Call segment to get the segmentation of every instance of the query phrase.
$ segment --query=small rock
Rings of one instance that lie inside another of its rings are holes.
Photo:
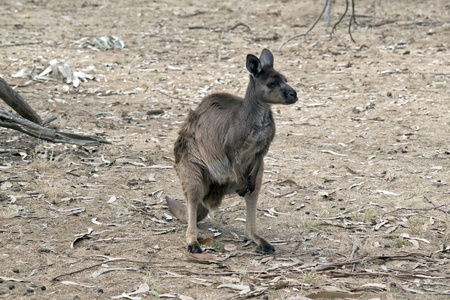
[[[16,287],[14,285],[10,285],[8,286],[9,290],[12,290]]]
[[[103,294],[104,293],[103,289],[99,288],[98,287],[98,291],[97,289],[98,293],[102,293]]]
[[[15,273],[20,273],[20,270],[16,268],[14,268],[11,270]]]
[[[47,289],[46,286],[42,286],[41,289],[43,291],[45,291]]]

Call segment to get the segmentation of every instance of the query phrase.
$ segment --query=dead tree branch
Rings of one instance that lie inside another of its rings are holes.
[[[56,129],[45,127],[43,125],[47,124],[56,119],[56,116],[50,116],[42,120],[40,117],[22,97],[17,93],[0,77],[0,97],[21,116],[17,116],[1,108],[0,109],[0,127],[10,128],[24,133],[37,138],[56,143],[66,143],[87,146],[97,146],[103,143],[111,143],[101,137],[82,135],[71,133],[66,133]]]
[[[23,98],[10,87],[6,82],[6,81],[0,78],[0,98],[2,99],[22,117],[40,125],[44,124],[40,117]]]

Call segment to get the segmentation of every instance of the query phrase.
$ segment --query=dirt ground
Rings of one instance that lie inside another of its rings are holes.
[[[450,6],[448,1],[392,1],[356,0],[356,26],[351,27],[355,44],[347,33],[348,15],[330,40],[331,29],[322,18],[308,36],[294,39],[278,51],[284,40],[306,31],[322,11],[322,1],[207,1],[202,4],[196,1],[57,1],[5,0],[0,5],[0,75],[43,117],[52,114],[58,117],[51,125],[65,131],[100,136],[112,143],[95,148],[49,143],[0,127],[0,299],[83,299],[130,298],[221,299],[253,297],[260,299],[351,298],[370,299],[448,299],[450,292],[450,52]],[[163,197],[183,198],[174,168],[172,149],[181,122],[205,95],[215,92],[227,92],[243,96],[248,80],[244,57],[249,53],[259,55],[264,47],[274,51],[276,69],[284,74],[300,97],[294,105],[272,107],[278,132],[267,156],[258,214],[259,231],[277,248],[274,256],[258,253],[255,245],[244,240],[245,203],[238,195],[231,195],[214,215],[199,225],[199,235],[204,238],[204,255],[190,256],[186,254],[185,235],[186,226],[170,216]],[[63,82],[37,81],[10,76],[27,66],[42,68],[39,57],[65,64],[95,77],[76,88]],[[125,49],[98,51],[72,43],[82,38],[115,35],[125,43]],[[331,15],[331,25],[338,21],[345,9],[344,0],[335,2]]]

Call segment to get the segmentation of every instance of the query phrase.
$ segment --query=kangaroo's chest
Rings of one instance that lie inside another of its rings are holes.
[[[273,139],[275,134],[275,126],[273,122],[269,122],[262,124],[255,124],[249,134],[245,137],[245,141],[242,145],[241,154],[243,160],[247,157],[252,158],[256,155],[264,155],[266,154]]]

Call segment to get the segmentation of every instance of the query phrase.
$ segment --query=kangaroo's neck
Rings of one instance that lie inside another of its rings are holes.
[[[273,121],[270,105],[261,101],[259,96],[259,92],[256,86],[255,81],[251,75],[250,80],[246,92],[244,102],[244,109],[246,118],[248,122],[256,125],[260,125],[260,126]]]

